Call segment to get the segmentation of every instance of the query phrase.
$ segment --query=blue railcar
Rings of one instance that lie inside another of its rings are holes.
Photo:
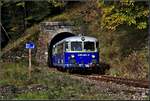
[[[74,37],[69,37],[64,39],[57,43],[53,46],[52,55],[52,59],[54,67],[55,66],[60,67],[64,69],[71,69],[77,70],[75,69],[86,70],[92,70],[94,68],[99,66],[99,46],[98,40],[96,38],[85,36],[72,36]]]

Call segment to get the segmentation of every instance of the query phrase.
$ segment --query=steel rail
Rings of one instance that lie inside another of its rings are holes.
[[[145,88],[149,88],[150,82],[150,81],[146,80],[142,80],[130,79],[118,77],[116,77],[105,75],[101,75],[103,76],[86,76],[86,78],[96,80],[100,80],[110,82],[110,81],[120,84],[125,84],[131,86]]]

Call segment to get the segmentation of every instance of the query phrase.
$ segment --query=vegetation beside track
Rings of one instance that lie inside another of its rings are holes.
[[[50,70],[46,67],[43,66],[39,67],[35,65],[32,66],[32,78],[30,81],[28,78],[28,64],[20,62],[16,63],[1,63],[0,80],[1,78],[0,85],[0,89],[2,90],[1,86],[2,87],[3,85],[8,88],[7,89],[9,92],[8,86],[12,87],[10,92],[0,93],[0,99],[77,99],[102,100],[107,99],[105,100],[120,99],[131,99],[127,97],[125,97],[129,95],[117,95],[121,92],[114,92],[117,90],[112,87],[112,89],[109,88],[110,87],[110,83],[108,88],[103,87],[105,85],[101,84],[102,86],[97,85],[92,82],[91,83],[86,81],[86,80],[74,78],[73,76],[67,73],[66,73],[55,71],[51,69]],[[48,87],[44,90],[34,87],[34,85],[41,85],[44,87]],[[22,89],[26,90],[26,91],[21,93],[17,93],[19,88]],[[121,91],[120,87],[119,89],[118,87],[118,91]],[[34,88],[34,90],[31,90],[31,88]],[[3,92],[4,91],[0,91],[1,92]],[[129,96],[131,96],[130,93]],[[147,97],[144,98],[147,99]]]
[[[4,95],[0,97],[2,99],[113,99],[116,97],[111,95],[109,96],[106,94],[100,93],[95,87],[95,86],[90,84],[90,83],[75,79],[71,78],[71,76],[66,73],[59,72],[53,71],[49,71],[47,67],[36,67],[35,64],[32,68],[32,79],[30,80],[28,80],[28,65],[20,62],[21,63],[2,63],[1,66],[0,77],[1,81],[0,82],[0,86],[5,85],[12,85],[16,87],[24,87],[29,86],[32,84],[40,84],[44,85],[48,87],[47,91],[28,91],[24,93],[18,94],[16,94],[14,93],[6,96]]]

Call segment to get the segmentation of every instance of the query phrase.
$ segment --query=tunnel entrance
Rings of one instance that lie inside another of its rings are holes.
[[[53,66],[52,59],[52,51],[53,45],[60,41],[61,40],[68,37],[75,36],[75,34],[68,32],[61,32],[63,33],[59,33],[53,37],[49,44],[48,49],[48,65],[49,67]]]

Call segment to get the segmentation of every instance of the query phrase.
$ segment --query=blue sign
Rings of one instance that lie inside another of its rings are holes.
[[[27,50],[28,49],[32,49],[35,48],[35,44],[32,42],[27,42],[26,45]]]

